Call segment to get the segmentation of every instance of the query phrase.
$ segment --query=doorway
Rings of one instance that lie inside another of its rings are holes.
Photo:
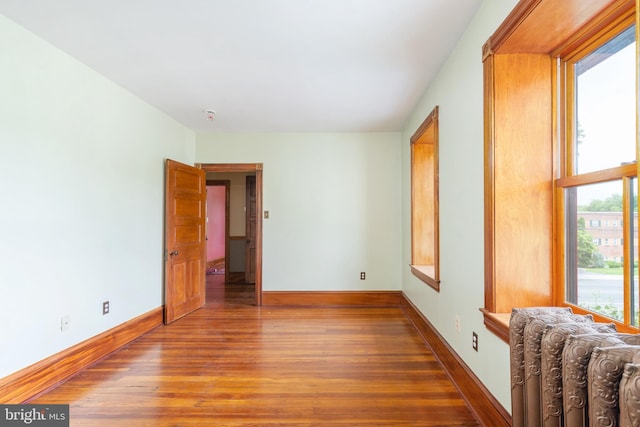
[[[210,180],[206,180],[207,196],[206,245],[207,243],[206,275],[222,275],[225,282],[228,282],[229,264],[229,245],[230,203],[230,180]]]
[[[251,209],[255,212],[255,222],[252,226],[253,229],[251,234],[255,233],[255,236],[250,243],[245,230],[245,236],[231,236],[227,233],[225,256],[225,275],[228,279],[231,268],[229,254],[231,243],[242,238],[242,242],[247,242],[246,245],[251,245],[251,251],[246,251],[254,268],[252,268],[251,275],[254,282],[254,303],[258,306],[262,305],[262,181],[262,164],[257,164],[201,164],[195,165],[206,172],[219,173],[237,173],[250,174],[255,177],[255,199],[252,204],[255,207]],[[226,222],[227,226],[230,222],[228,217]],[[249,206],[247,206],[247,214],[249,214]],[[214,178],[211,182],[215,182]]]

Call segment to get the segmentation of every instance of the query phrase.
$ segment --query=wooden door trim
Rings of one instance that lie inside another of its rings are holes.
[[[232,164],[222,164],[200,163],[196,163],[195,167],[203,169],[206,172],[253,172],[262,171],[262,163],[254,163],[248,164],[244,163]]]
[[[258,307],[262,305],[262,217],[263,167],[263,163],[240,163],[236,164],[230,163],[217,164],[207,163],[197,163],[195,166],[207,172],[224,172],[228,173],[239,172],[255,172],[256,176],[256,211],[257,215],[256,222],[256,250],[255,295],[255,303]]]

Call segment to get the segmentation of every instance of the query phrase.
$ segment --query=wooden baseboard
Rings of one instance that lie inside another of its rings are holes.
[[[48,390],[76,373],[89,366],[132,341],[147,333],[163,323],[163,310],[161,306],[146,313],[40,361],[8,376],[0,379],[0,402],[4,404],[12,404],[23,403]]]
[[[262,295],[262,305],[265,306],[399,306],[403,300],[401,291],[291,291],[264,291]]]
[[[404,311],[426,343],[432,350],[435,356],[439,361],[462,395],[470,409],[482,425],[489,425],[497,427],[506,426],[511,426],[511,416],[475,375],[471,370],[424,316],[403,294],[403,302],[402,306]]]

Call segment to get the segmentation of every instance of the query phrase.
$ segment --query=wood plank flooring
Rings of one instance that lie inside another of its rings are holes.
[[[253,287],[245,284],[224,284],[220,276],[208,276],[207,303],[205,307],[171,325],[160,327],[29,403],[69,403],[72,426],[372,426],[480,426],[457,390],[400,308],[319,308],[253,307]]]

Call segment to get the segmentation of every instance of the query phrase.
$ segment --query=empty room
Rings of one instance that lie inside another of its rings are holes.
[[[610,419],[613,425],[640,425],[640,331],[638,269],[638,63],[637,42],[638,0],[298,0],[88,1],[0,0],[0,176],[2,183],[0,282],[0,425],[145,426],[535,426],[588,425]],[[600,378],[605,365],[618,367],[610,385],[565,383],[573,376]],[[584,355],[568,363],[572,350]]]

